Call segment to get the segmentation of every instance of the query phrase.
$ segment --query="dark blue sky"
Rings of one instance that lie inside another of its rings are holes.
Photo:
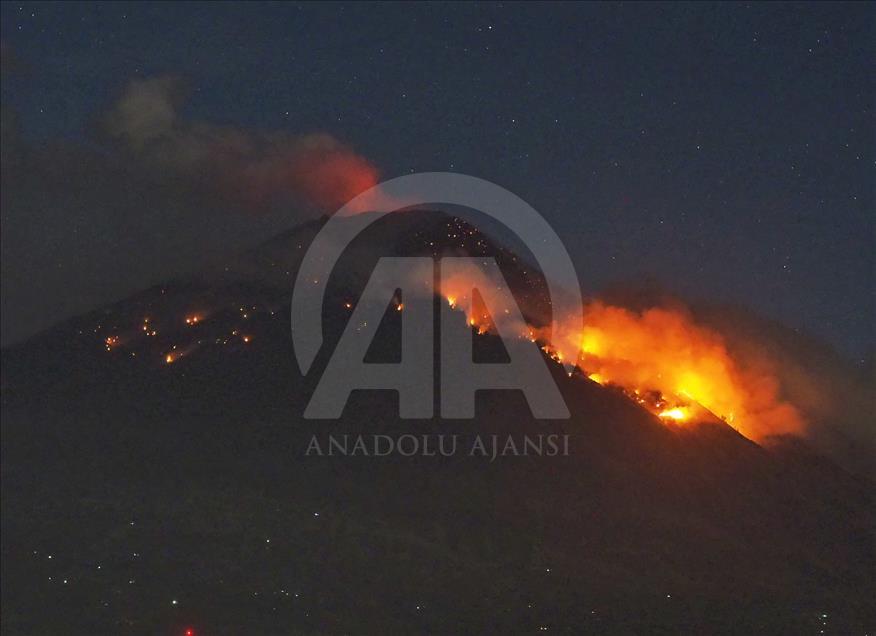
[[[873,7],[867,4],[575,5],[462,4],[458,5],[269,4],[2,4],[3,106],[16,112],[16,127],[27,144],[62,140],[95,146],[95,119],[129,80],[169,73],[185,76],[191,91],[185,117],[248,129],[328,132],[353,147],[389,177],[413,171],[453,170],[489,179],[516,192],[547,217],[565,240],[587,291],[612,281],[652,277],[686,296],[738,303],[824,338],[858,359],[873,345],[874,244]],[[66,232],[42,222],[59,258],[76,270],[77,258],[63,252]]]

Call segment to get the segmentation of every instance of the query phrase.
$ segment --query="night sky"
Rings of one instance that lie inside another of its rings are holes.
[[[378,167],[382,179],[417,171],[453,170],[493,181],[519,194],[546,217],[565,240],[586,292],[614,281],[656,280],[686,297],[736,303],[825,339],[853,359],[864,359],[874,344],[874,147],[872,70],[875,12],[869,4],[585,5],[335,5],[3,3],[2,8],[3,82],[3,340],[10,343],[65,317],[123,297],[223,252],[252,245],[320,210],[244,209],[177,187],[151,188],[139,161],[129,161],[102,132],[100,120],[131,80],[173,75],[187,88],[179,116],[240,131],[280,131],[293,135],[326,132]]]

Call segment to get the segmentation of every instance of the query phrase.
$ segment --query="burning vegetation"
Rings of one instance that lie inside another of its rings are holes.
[[[734,356],[719,333],[700,324],[682,307],[652,307],[640,312],[596,301],[586,304],[582,326],[560,323],[558,338],[553,338],[550,330],[524,322],[516,324],[502,289],[479,286],[477,296],[472,293],[472,281],[479,280],[478,272],[464,272],[441,282],[441,293],[450,307],[465,312],[469,325],[480,334],[498,330],[505,334],[512,333],[538,343],[551,358],[560,363],[575,361],[575,367],[592,381],[622,390],[630,399],[671,425],[687,425],[705,419],[720,418],[750,439],[761,440],[768,436],[803,432],[803,418],[795,407],[781,398],[778,376],[765,359],[753,364]]]
[[[480,283],[475,294],[472,289],[480,274],[463,271],[441,281],[441,294],[451,309],[464,312],[469,325],[477,335],[500,332],[534,341],[556,362],[576,360],[575,368],[593,382],[620,389],[633,401],[668,425],[685,426],[713,416],[722,419],[750,439],[760,440],[770,435],[802,432],[803,418],[793,405],[781,399],[777,375],[763,360],[756,366],[745,364],[734,356],[719,333],[698,324],[683,308],[654,307],[638,312],[594,300],[585,307],[583,327],[561,325],[560,339],[552,339],[550,330],[529,324],[507,306],[510,292],[501,285],[490,287]],[[154,320],[144,316],[137,329],[101,337],[101,343],[108,353],[124,346],[136,357],[137,335],[157,339],[164,365],[171,365],[206,343],[223,346],[235,343],[246,347],[254,340],[252,331],[242,332],[238,326],[206,338],[203,329],[211,324],[204,312],[185,314],[181,322],[197,336],[184,344],[160,342]],[[254,305],[237,306],[227,314],[248,323],[254,314],[274,316],[276,312]],[[400,298],[393,298],[395,311],[402,312],[404,305]],[[348,310],[354,305],[348,301],[342,305]]]
[[[117,356],[121,351],[126,356],[147,362],[151,361],[162,366],[170,366],[202,349],[212,346],[231,352],[252,346],[256,324],[245,330],[238,325],[273,319],[277,312],[274,305],[233,302],[217,302],[209,299],[209,294],[198,300],[175,294],[172,304],[188,304],[196,302],[198,309],[183,312],[168,306],[166,290],[162,289],[160,302],[148,301],[141,309],[148,309],[148,315],[136,314],[112,318],[107,316],[93,329],[93,333],[99,334],[101,343],[106,352]]]
[[[724,420],[750,439],[761,439],[768,435],[800,432],[802,425],[801,416],[793,406],[781,399],[777,376],[762,362],[755,368],[734,356],[720,334],[696,323],[692,316],[682,308],[652,307],[640,313],[594,301],[586,307],[579,352],[579,364],[587,373],[596,374],[601,384],[616,384],[640,399],[647,391],[652,394],[651,408],[664,420],[682,422],[693,418],[699,406]]]
[[[537,275],[512,253],[492,246],[478,230],[456,218],[446,224],[446,240],[435,241],[434,237],[415,235],[413,241],[436,257],[446,254],[476,254],[488,262],[496,248],[519,277],[488,284],[477,262],[453,271],[442,271],[439,294],[451,309],[463,312],[474,334],[501,333],[505,338],[517,336],[538,344],[555,362],[574,363],[575,375],[586,376],[591,381],[620,390],[631,400],[670,426],[689,426],[701,420],[720,418],[750,439],[761,440],[771,435],[803,432],[804,422],[800,410],[782,397],[779,375],[766,355],[753,362],[730,347],[720,333],[697,322],[687,309],[679,306],[656,306],[637,311],[595,300],[585,306],[583,320],[559,324],[556,335],[543,326],[547,321],[524,318],[513,301],[519,302],[524,315],[548,304]],[[102,346],[110,353],[124,347],[140,359],[159,358],[166,366],[204,346],[251,347],[261,320],[274,318],[276,306],[225,300],[225,306],[203,302],[171,318],[155,318],[154,307],[147,316],[134,317],[134,328],[118,325],[98,326]],[[340,302],[345,314],[353,310],[356,302],[347,289]],[[432,272],[410,272],[413,290],[416,282],[432,276]],[[399,313],[406,308],[400,295],[394,295],[392,306]],[[185,333],[172,328],[182,323]]]

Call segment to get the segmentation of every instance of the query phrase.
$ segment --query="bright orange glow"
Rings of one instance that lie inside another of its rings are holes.
[[[659,412],[658,416],[665,419],[670,419],[680,421],[688,419],[689,415],[688,410],[680,407],[669,409]]]
[[[244,343],[248,343],[251,342],[251,336],[247,335],[242,337],[242,339]]]
[[[283,144],[276,148],[260,161],[246,163],[239,172],[230,174],[228,181],[235,184],[234,194],[252,204],[265,205],[280,197],[292,195],[304,199],[322,209],[335,210],[357,195],[376,186],[379,181],[379,172],[373,164],[330,136],[317,134],[310,135],[291,145]],[[378,190],[358,204],[357,212],[379,209],[384,202]]]
[[[185,321],[187,325],[194,325],[200,322],[202,319],[199,315],[195,314],[196,315],[192,315],[185,318]]]
[[[403,303],[399,303],[396,308],[396,310],[400,312],[403,311],[404,305]]]
[[[639,312],[595,301],[585,305],[583,327],[572,324],[560,324],[556,335],[550,330],[527,324],[508,324],[509,314],[499,311],[491,319],[508,327],[507,332],[520,334],[539,344],[555,362],[572,361],[592,380],[600,384],[618,386],[635,402],[666,422],[695,422],[715,416],[724,420],[750,439],[761,440],[767,436],[799,432],[805,424],[795,406],[781,399],[778,376],[772,368],[763,364],[755,368],[734,357],[720,333],[696,322],[691,314],[682,307],[652,307]],[[490,329],[490,317],[469,301],[473,274],[466,273],[441,282],[441,292],[452,309],[458,307],[466,311],[468,323],[482,333]],[[477,289],[489,308],[497,306],[493,290]]]
[[[720,334],[697,323],[686,310],[679,308],[652,307],[640,313],[594,301],[585,308],[584,327],[580,342],[579,365],[602,383],[619,385],[639,403],[666,420],[687,421],[694,416],[688,404],[695,403],[735,426],[749,438],[760,439],[767,435],[798,432],[804,423],[794,406],[780,399],[778,381],[768,368],[749,369],[732,356]]]
[[[165,358],[165,360],[166,364],[170,364],[174,362],[176,358],[172,353],[168,353]]]

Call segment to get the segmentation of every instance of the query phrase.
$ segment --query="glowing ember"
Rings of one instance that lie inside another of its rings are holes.
[[[592,375],[597,375],[602,381],[620,386],[638,402],[665,420],[684,421],[695,416],[688,406],[696,402],[715,415],[737,425],[743,434],[755,440],[767,435],[795,432],[802,427],[801,417],[794,407],[780,399],[778,381],[769,367],[747,368],[734,358],[720,334],[694,322],[693,317],[681,308],[654,307],[639,313],[594,301],[586,307],[583,330],[578,341],[580,345],[580,364]],[[648,393],[656,394],[657,398],[646,397]]]
[[[463,309],[469,326],[482,335],[499,325],[504,333],[514,333],[535,343],[555,362],[575,362],[579,370],[593,382],[618,388],[631,400],[666,423],[695,422],[712,414],[734,425],[743,434],[755,440],[771,435],[798,432],[804,425],[795,407],[781,399],[778,375],[767,363],[751,369],[729,349],[721,334],[698,323],[685,308],[657,306],[637,312],[595,301],[585,307],[583,321],[561,321],[554,332],[539,325],[520,321],[500,302],[502,287],[480,289],[472,295],[473,273],[464,272],[456,276],[442,278],[440,296],[445,298],[451,309]],[[165,363],[170,364],[193,351],[194,345],[181,345],[182,349],[173,348],[165,357]],[[238,338],[248,345],[253,338],[235,329],[215,342],[228,345]],[[149,336],[157,336],[149,317],[142,320],[142,331]],[[108,351],[121,344],[118,336],[107,336],[103,342]],[[204,321],[204,314],[193,314],[185,317],[186,324],[192,326]],[[247,319],[258,307],[238,306],[239,318]],[[400,296],[395,296],[394,305],[397,312],[405,310]],[[343,301],[343,308],[353,310],[353,302]],[[498,308],[493,316],[486,308]]]
[[[689,415],[687,409],[679,407],[670,409],[658,413],[658,416],[665,419],[670,419],[680,421],[688,419]]]
[[[172,364],[181,358],[187,353],[191,350],[191,348],[187,350],[183,351],[177,351],[176,345],[173,345],[173,349],[164,356],[164,360],[165,364]]]
[[[142,330],[146,336],[153,337],[157,335],[157,331],[151,328],[149,322],[150,324],[150,317],[144,317],[143,319]]]

